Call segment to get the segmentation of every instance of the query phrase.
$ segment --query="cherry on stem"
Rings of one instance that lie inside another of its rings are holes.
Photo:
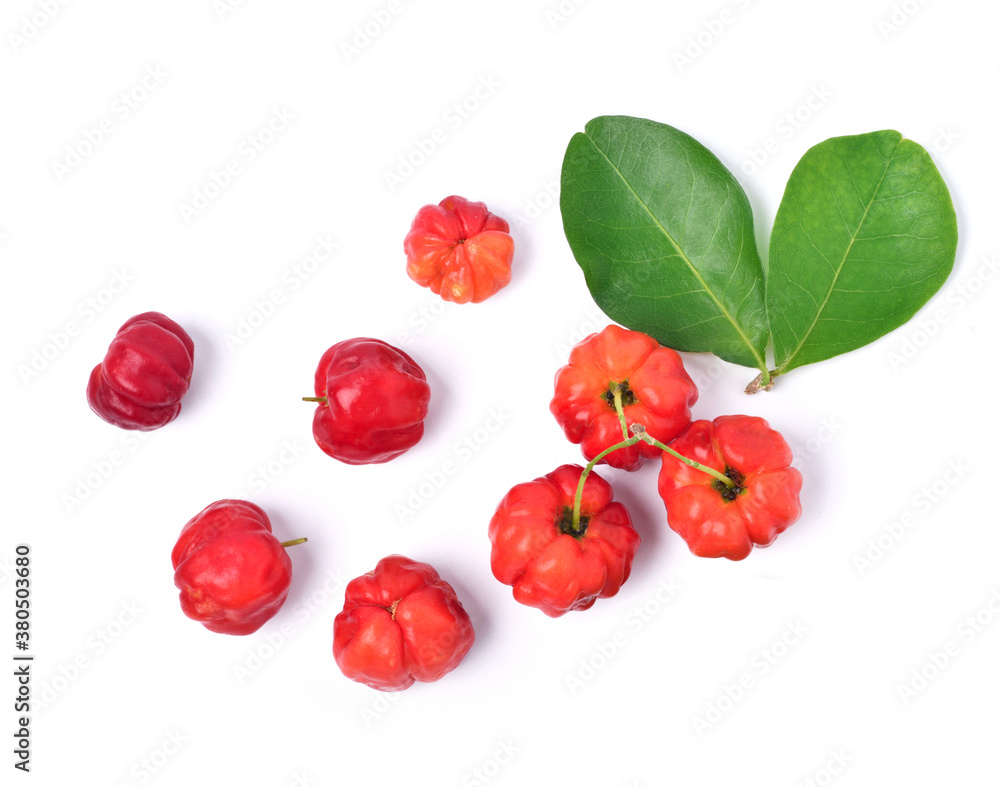
[[[628,435],[629,428],[626,422],[622,400],[622,393],[625,383],[619,383],[613,391],[613,402],[626,439],[607,448],[595,456],[586,466],[581,474],[575,496],[571,522],[572,534],[580,535],[581,531],[580,522],[583,491],[586,480],[596,464],[609,454],[620,449],[631,447],[641,441],[656,447],[695,469],[705,472],[730,489],[737,487],[733,479],[715,469],[684,456],[647,433],[643,424],[633,424],[631,428],[632,436]]]

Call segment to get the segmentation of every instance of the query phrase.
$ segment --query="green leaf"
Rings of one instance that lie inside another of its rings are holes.
[[[563,161],[560,204],[566,237],[596,302],[611,319],[633,330],[643,331],[667,346],[686,351],[710,351],[730,362],[765,369],[765,350],[768,336],[762,268],[755,243],[752,214],[747,197],[733,176],[711,152],[693,138],[668,125],[630,117],[598,117],[571,138]]]
[[[892,130],[830,139],[809,149],[792,172],[778,210],[770,243],[766,300],[778,373],[857,349],[907,322],[942,285],[953,267],[957,244],[957,221],[948,189],[925,149]]]

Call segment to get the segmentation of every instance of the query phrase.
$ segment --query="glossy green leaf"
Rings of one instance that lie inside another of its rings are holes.
[[[881,131],[861,135],[832,138],[810,149],[793,170],[777,213],[770,243],[766,295],[775,359],[779,373],[859,348],[905,323],[942,285],[953,267],[957,244],[957,222],[949,191],[925,149],[894,131]]]
[[[650,334],[664,345],[687,351],[710,351],[727,361],[765,369],[764,355],[768,336],[762,269],[755,243],[752,214],[747,197],[733,176],[709,150],[688,135],[667,125],[630,117],[598,117],[571,138],[563,161],[560,204],[566,236],[595,301],[610,318],[629,328]]]

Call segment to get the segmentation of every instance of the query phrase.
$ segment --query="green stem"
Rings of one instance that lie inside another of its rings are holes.
[[[580,523],[582,499],[585,482],[594,467],[598,463],[607,455],[617,450],[635,445],[642,438],[634,436],[613,445],[601,452],[590,461],[581,474],[575,496],[571,524],[573,533],[580,533]]]
[[[613,399],[616,412],[623,431],[624,440],[607,448],[595,456],[587,465],[581,474],[574,499],[571,523],[573,533],[578,534],[580,530],[581,509],[583,492],[586,480],[593,469],[605,456],[617,450],[630,447],[641,441],[654,446],[676,458],[690,467],[706,473],[721,482],[730,489],[736,486],[733,480],[721,472],[682,455],[667,445],[649,435],[642,424],[633,424],[631,428],[632,436],[630,436],[623,408],[622,397],[623,384],[619,383],[613,391]]]
[[[308,402],[314,402],[324,404],[327,402],[327,397],[302,397],[302,400]]]
[[[281,542],[280,547],[286,548],[307,542],[307,538],[303,537],[283,542]]]
[[[735,482],[724,474],[714,469],[682,455],[667,445],[649,435],[642,424],[634,424],[632,428],[637,438],[664,451],[690,467],[705,472],[723,483],[729,488],[735,487]]]
[[[623,383],[619,383],[616,387],[613,393],[613,402],[622,430],[624,440],[630,439],[629,431],[624,412],[622,399]]]
[[[729,488],[736,486],[734,481],[718,471],[681,455],[673,449],[646,433],[644,425],[635,423],[632,428],[633,434],[639,439],[668,453],[689,466],[707,473],[723,483]],[[614,400],[616,408],[626,439],[629,439],[628,429],[626,425],[625,416],[621,400],[621,383],[614,392]],[[767,375],[766,368],[763,374]]]

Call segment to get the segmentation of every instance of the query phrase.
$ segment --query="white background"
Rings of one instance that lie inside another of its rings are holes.
[[[968,2],[526,2],[223,3],[51,2],[15,0],[0,13],[3,124],[0,169],[5,478],[2,630],[13,639],[13,548],[29,542],[33,561],[33,779],[40,784],[394,784],[765,785],[994,784],[1000,638],[993,348],[997,331],[996,5]],[[667,122],[697,137],[736,174],[749,195],[763,248],[788,174],[805,149],[829,137],[893,127],[928,148],[953,193],[961,233],[955,273],[913,322],[858,352],[790,373],[773,392],[748,398],[741,391],[755,372],[693,354],[684,359],[701,388],[696,418],[739,412],[765,416],[792,444],[805,479],[802,519],[771,546],[738,563],[695,558],[666,526],[652,463],[633,475],[605,470],[644,540],[620,595],[556,620],[516,603],[490,573],[487,521],[509,487],[581,458],[548,413],[553,375],[577,340],[603,324],[564,239],[555,193],[565,144],[592,116],[626,114]],[[392,552],[432,563],[455,588],[473,618],[478,640],[462,666],[443,680],[388,697],[343,678],[331,657],[332,621],[342,602],[343,584]],[[216,636],[181,614],[168,556],[182,525],[212,500],[245,496],[266,508],[281,538],[309,537],[293,554],[295,577],[286,607],[253,637]],[[403,346],[426,370],[434,393],[424,441],[387,465],[348,468],[325,456],[311,441],[311,377],[320,354],[335,341],[366,334]],[[128,316],[158,309],[185,325],[196,342],[194,381],[178,420],[140,440],[92,415],[83,396],[88,375]],[[401,243],[416,209],[452,193],[483,201],[512,222],[517,249],[512,284],[483,305],[447,305],[406,278]],[[241,172],[193,218],[181,211],[233,159]],[[244,152],[275,112],[295,116],[252,161]],[[78,161],[70,153],[103,123],[110,130]],[[420,485],[450,461],[458,469],[438,488]],[[324,263],[306,261],[322,239],[338,247]],[[3,702],[5,752],[18,714]]]

